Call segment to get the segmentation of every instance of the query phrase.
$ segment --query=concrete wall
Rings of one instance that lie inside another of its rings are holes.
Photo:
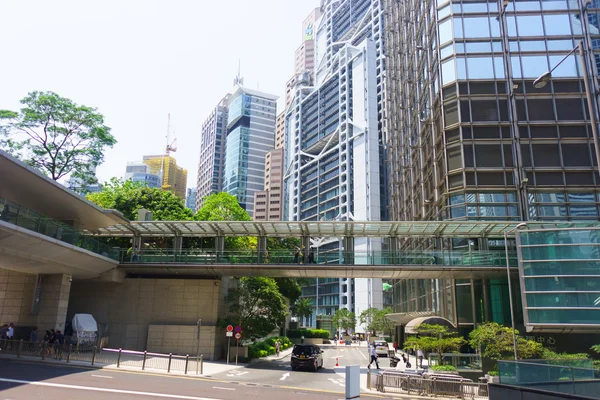
[[[91,313],[99,323],[107,324],[110,338],[109,347],[143,351],[148,350],[149,340],[148,332],[151,325],[166,325],[191,326],[195,329],[198,319],[202,319],[202,327],[203,339],[211,339],[206,345],[215,347],[201,349],[206,354],[220,359],[224,337],[216,337],[214,332],[217,318],[225,315],[224,298],[227,292],[228,280],[176,279],[146,279],[126,278],[123,283],[112,283],[97,281],[73,281],[68,313],[69,320],[77,313]],[[179,348],[175,348],[173,343],[152,345],[168,348],[175,354],[189,354],[189,342],[179,342]]]
[[[71,278],[69,274],[40,275],[42,288],[39,298],[39,307],[36,313],[32,312],[32,308],[38,275],[22,273],[0,268],[0,324],[13,322],[16,328],[15,333],[17,338],[27,338],[31,327],[38,326],[41,332],[51,329],[57,329],[64,330],[71,282]]]
[[[197,325],[150,325],[148,331],[147,349],[149,352],[164,353],[170,353],[196,356],[198,351],[197,330]],[[223,337],[224,334],[214,326],[202,326],[200,330],[200,353],[207,359],[213,360],[219,358],[223,350],[221,346],[222,341],[217,339],[217,330]]]

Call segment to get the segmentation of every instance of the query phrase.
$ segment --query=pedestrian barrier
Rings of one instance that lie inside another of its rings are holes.
[[[442,377],[426,378],[416,375],[411,375],[398,372],[390,372],[376,373],[369,371],[367,373],[367,388],[375,390],[379,392],[409,394],[436,397],[451,397],[455,398],[481,400],[490,398],[487,383],[475,383],[468,379],[463,378],[459,376],[453,377]]]
[[[136,368],[143,370],[165,371],[169,373],[176,372],[187,374],[203,374],[203,356],[178,355],[133,351],[119,349],[99,348],[95,346],[82,346],[70,344],[50,344],[46,342],[36,343],[20,340],[6,340],[0,342],[0,354],[14,355],[18,358],[25,357],[42,360],[51,359],[68,363],[75,361],[97,365]]]

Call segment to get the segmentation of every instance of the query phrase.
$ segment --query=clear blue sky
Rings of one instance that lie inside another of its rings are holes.
[[[117,145],[106,153],[105,164],[98,169],[98,177],[102,182],[113,176],[122,177],[127,161],[139,161],[146,154],[160,154],[164,149],[168,112],[172,115],[172,131],[178,139],[178,151],[174,154],[179,164],[188,170],[188,186],[195,186],[200,141],[199,136],[201,124],[220,98],[231,91],[240,58],[246,86],[277,95],[284,97],[285,82],[293,75],[295,49],[302,43],[302,20],[319,4],[318,0],[4,0],[1,7],[0,42],[2,57],[0,64],[0,109],[18,110],[20,99],[32,90],[53,91],[78,103],[98,108],[118,141]]]

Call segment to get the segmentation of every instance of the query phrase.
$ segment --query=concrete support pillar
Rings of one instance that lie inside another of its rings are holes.
[[[225,241],[224,243],[225,238],[221,236],[217,236],[216,238],[215,236],[215,251],[218,255],[222,255],[224,251],[224,249]]]
[[[39,312],[37,316],[37,324],[41,331],[48,329],[57,329],[64,331],[67,314],[72,278],[70,274],[55,274],[53,275],[44,275],[42,278],[42,287],[41,291]]]
[[[137,235],[133,237],[132,242],[132,247],[139,249],[141,249],[141,248],[143,244],[143,239],[141,236]]]
[[[264,263],[266,259],[267,243],[267,237],[261,236],[259,236],[257,241],[258,257],[258,262],[260,263]]]
[[[478,241],[478,250],[482,250],[486,251],[489,250],[489,239],[487,238],[479,238]]]
[[[175,236],[173,239],[173,248],[177,253],[181,252],[182,248],[183,241],[183,237],[181,236]]]
[[[342,239],[344,264],[354,264],[354,238],[352,237],[345,237]]]

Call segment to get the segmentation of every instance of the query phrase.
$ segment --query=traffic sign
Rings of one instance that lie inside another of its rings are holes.
[[[233,336],[233,332],[229,331],[227,332],[226,333],[226,337],[231,337]]]
[[[237,332],[236,334],[235,332],[235,338],[236,340],[240,340],[242,336],[241,333]]]
[[[228,331],[226,332],[231,332],[233,331],[233,327],[232,325],[228,325],[226,329]]]
[[[235,332],[237,333],[241,333],[242,331],[242,327],[238,325],[238,326],[235,327]]]

